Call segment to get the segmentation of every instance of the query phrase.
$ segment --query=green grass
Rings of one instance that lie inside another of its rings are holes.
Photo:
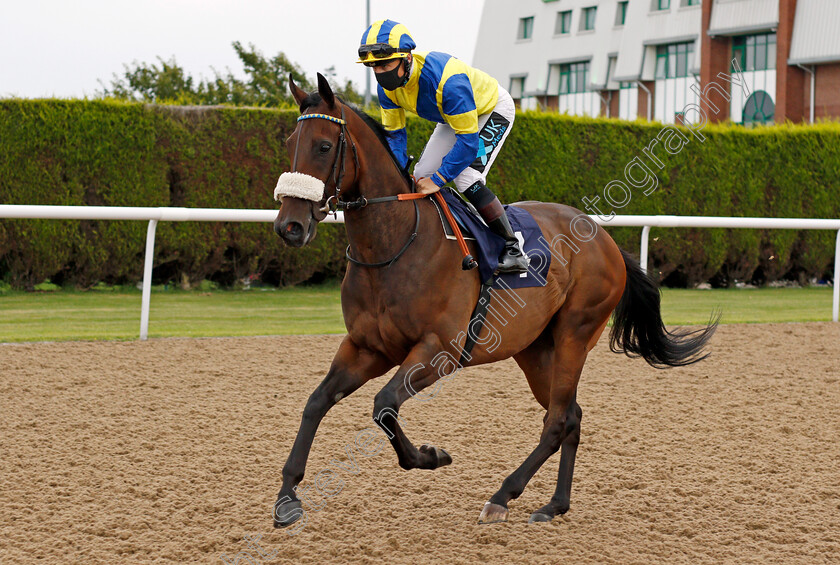
[[[210,292],[158,291],[152,293],[149,337],[247,336],[266,335],[344,333],[337,282],[323,285],[270,291],[216,291]],[[48,293],[11,292],[0,296],[0,342],[35,341],[136,339],[139,334],[141,295],[138,290],[111,292],[87,292],[63,291]],[[665,322],[671,326],[706,323],[712,310],[719,309],[723,312],[722,323],[829,321],[831,316],[832,293],[830,288],[770,288],[766,289],[700,290],[664,289],[662,303]]]
[[[803,288],[718,289],[708,290],[662,289],[662,310],[665,323],[671,325],[683,325],[704,323],[708,321],[710,312],[714,309],[722,310],[721,323],[753,323],[831,321],[832,307],[832,289],[823,287]]]
[[[149,337],[249,336],[260,335],[340,333],[345,332],[337,283],[312,287],[303,287],[272,291],[251,290],[241,291],[186,292],[178,290],[151,293]],[[0,342],[29,341],[124,339],[136,339],[139,335],[141,296],[140,291],[98,292],[62,292],[34,293],[13,292],[0,298]]]

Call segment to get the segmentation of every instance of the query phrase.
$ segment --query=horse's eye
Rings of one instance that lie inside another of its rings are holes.
[[[320,151],[321,153],[325,153],[329,152],[331,148],[331,144],[329,143],[323,142],[320,147]]]

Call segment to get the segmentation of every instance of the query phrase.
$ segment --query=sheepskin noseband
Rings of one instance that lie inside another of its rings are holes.
[[[325,190],[325,183],[317,178],[303,173],[295,172],[284,172],[279,178],[274,193],[274,199],[279,200],[283,197],[293,197],[318,202],[323,199]]]

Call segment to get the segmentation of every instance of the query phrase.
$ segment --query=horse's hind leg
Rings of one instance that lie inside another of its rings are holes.
[[[558,479],[555,493],[550,502],[546,505],[532,513],[529,522],[544,522],[552,520],[554,516],[564,514],[569,510],[571,489],[576,453],[580,438],[580,424],[582,417],[582,410],[574,399],[568,407],[566,415],[566,434],[561,445],[561,457],[559,466]]]
[[[529,481],[546,460],[559,450],[572,431],[579,430],[579,421],[569,415],[574,415],[575,397],[577,385],[586,356],[586,345],[573,337],[566,336],[553,348],[554,366],[545,367],[539,374],[528,374],[529,383],[537,398],[542,403],[543,399],[535,386],[535,381],[549,380],[547,395],[548,407],[544,420],[543,429],[537,447],[515,471],[504,480],[500,489],[493,495],[485,506],[478,520],[483,524],[506,521],[508,513],[507,505],[511,500],[519,497]],[[558,337],[555,330],[555,342]]]
[[[343,398],[351,394],[369,380],[385,373],[394,365],[376,353],[358,348],[347,336],[336,353],[328,373],[309,398],[304,408],[300,427],[291,451],[282,471],[283,483],[274,507],[274,527],[283,527],[291,525],[303,515],[301,504],[294,491],[303,478],[310,449],[319,424],[330,408]]]

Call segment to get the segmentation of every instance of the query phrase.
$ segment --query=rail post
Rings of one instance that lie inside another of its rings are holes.
[[[834,269],[833,292],[833,321],[838,323],[838,317],[840,314],[840,230],[838,230],[836,241],[834,264],[835,263]]]
[[[643,227],[641,238],[640,259],[640,266],[643,271],[647,274],[648,256],[649,234],[652,227],[647,225]]]
[[[140,333],[139,340],[147,340],[148,333],[150,306],[150,297],[152,282],[152,273],[154,254],[154,249],[156,228],[158,220],[153,219],[149,221],[147,231],[143,280],[142,287],[142,299],[141,310]]]

